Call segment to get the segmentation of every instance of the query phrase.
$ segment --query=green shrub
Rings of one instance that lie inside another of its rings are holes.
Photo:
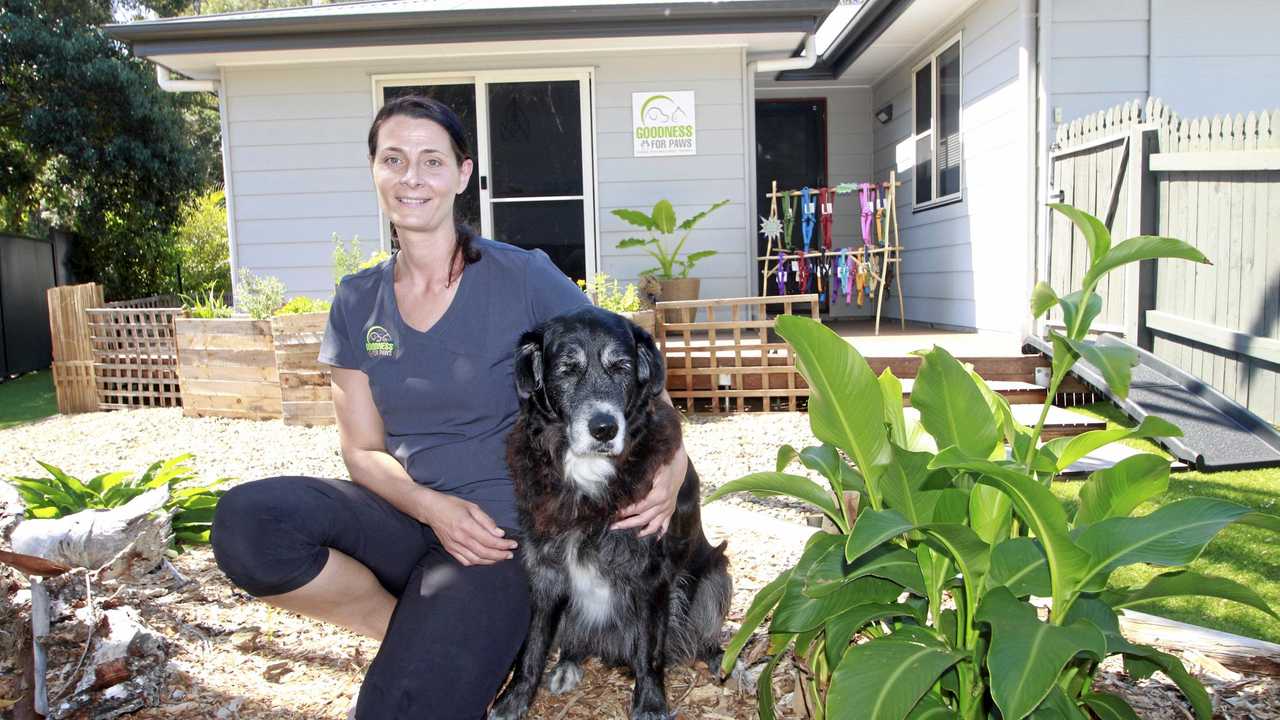
[[[257,320],[267,319],[284,304],[285,288],[283,282],[273,276],[256,276],[249,269],[245,268],[240,270],[240,282],[237,289],[236,308]]]
[[[777,318],[777,330],[792,346],[811,389],[809,419],[819,447],[780,447],[775,471],[748,475],[720,487],[707,502],[734,492],[789,495],[815,505],[840,531],[812,535],[799,561],[758,593],[725,653],[722,669],[730,670],[746,641],[770,612],[769,653],[758,694],[761,718],[774,718],[771,671],[790,647],[806,671],[798,689],[817,717],[903,720],[909,717],[1020,720],[1024,718],[1137,718],[1122,698],[1093,687],[1094,674],[1106,656],[1122,655],[1128,674],[1143,679],[1159,669],[1178,685],[1201,720],[1213,714],[1208,694],[1174,656],[1128,642],[1121,634],[1117,610],[1181,594],[1223,598],[1275,615],[1255,591],[1238,583],[1184,569],[1222,528],[1234,522],[1280,531],[1280,518],[1219,499],[1183,498],[1143,516],[1130,516],[1137,506],[1164,493],[1169,483],[1169,460],[1144,453],[1089,475],[1072,516],[1048,488],[1055,475],[1091,451],[1126,438],[1171,437],[1181,432],[1167,421],[1148,416],[1140,425],[1039,442],[1052,397],[1080,356],[1101,370],[1114,393],[1126,395],[1135,354],[1126,347],[1097,345],[1086,338],[1103,304],[1096,285],[1109,271],[1142,259],[1177,258],[1208,262],[1198,250],[1176,239],[1142,236],[1114,245],[1102,222],[1067,205],[1052,206],[1077,225],[1091,252],[1082,289],[1060,297],[1044,282],[1035,288],[1030,308],[1037,318],[1056,305],[1063,310],[1066,333],[1051,332],[1054,354],[1048,399],[1034,429],[1018,424],[1005,400],[941,347],[925,352],[910,396],[919,423],[904,416],[901,384],[887,369],[878,379],[853,347],[821,324],[794,315]],[[1114,569],[1137,564],[1171,568],[1139,588],[1109,582]],[[796,460],[826,478],[827,488],[784,470]],[[1030,596],[1052,598],[1047,620],[1041,620]]]
[[[221,294],[230,293],[231,283],[226,207],[224,192],[220,189],[203,193],[194,197],[183,206],[180,224],[176,231],[176,235],[183,287],[191,288],[210,288]]]
[[[84,482],[54,466],[43,462],[38,463],[48,472],[49,477],[36,478],[15,476],[7,479],[25,501],[27,518],[56,518],[91,509],[108,509],[120,506],[149,490],[161,487],[169,488],[169,499],[163,507],[174,514],[172,521],[175,544],[208,543],[214,510],[224,491],[216,488],[228,479],[222,478],[206,485],[193,485],[194,471],[187,463],[192,457],[189,453],[173,458],[153,463],[141,476],[135,477],[129,470],[104,473]]]
[[[389,257],[389,253],[380,249],[372,251],[369,257],[362,260],[361,242],[358,235],[354,236],[351,241],[349,247],[345,245],[338,234],[334,233],[332,237],[335,246],[332,255],[334,267],[333,273],[335,285],[348,275],[376,265]]]
[[[640,310],[641,304],[636,286],[629,282],[624,290],[619,290],[620,285],[618,281],[603,273],[596,273],[590,281],[578,280],[577,283],[597,306],[616,313],[633,312]]]
[[[307,296],[296,296],[287,302],[274,313],[275,316],[321,312],[327,312],[330,308],[331,302],[327,300],[320,300]]]
[[[205,295],[182,295],[181,299],[184,307],[190,317],[203,319],[224,318],[233,316],[233,308],[226,304],[222,292],[217,292],[212,284],[207,287]]]

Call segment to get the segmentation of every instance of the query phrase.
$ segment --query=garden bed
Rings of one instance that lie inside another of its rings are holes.
[[[270,321],[245,318],[208,319],[179,318],[174,321],[178,352],[178,375],[185,415],[257,419],[280,418],[282,411],[281,391]]]
[[[331,368],[318,361],[318,354],[327,324],[328,312],[315,312],[277,316],[270,321],[282,402],[282,415],[285,425],[328,425],[336,422],[330,384]]]

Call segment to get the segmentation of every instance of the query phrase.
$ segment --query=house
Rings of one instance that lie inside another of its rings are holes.
[[[1273,105],[1280,72],[1270,37],[1280,10],[1268,0],[1222,0],[1210,6],[1185,0],[685,0],[649,1],[377,0],[114,25],[106,31],[158,65],[163,85],[175,90],[216,89],[220,98],[233,267],[279,276],[294,295],[331,293],[331,234],[389,242],[369,177],[364,135],[378,105],[397,93],[425,90],[453,105],[476,134],[479,166],[464,207],[485,235],[545,250],[572,277],[600,271],[628,280],[648,265],[642,254],[614,249],[632,230],[608,212],[670,198],[682,217],[726,197],[731,202],[697,229],[697,247],[720,252],[698,266],[703,296],[732,297],[761,292],[758,225],[770,176],[790,168],[814,186],[897,177],[904,259],[902,273],[908,320],[945,327],[1018,332],[1028,330],[1027,299],[1038,273],[1036,237],[1045,235],[1048,153],[1058,123],[1134,98],[1159,94],[1185,114]],[[656,96],[690,118],[694,142],[681,147],[641,148],[637,104]],[[836,246],[853,244],[857,225],[855,199],[843,195],[836,206]],[[835,302],[832,317],[867,312]]]

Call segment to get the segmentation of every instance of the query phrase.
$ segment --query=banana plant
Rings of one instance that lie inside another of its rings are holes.
[[[629,238],[622,240],[616,245],[616,249],[642,248],[658,262],[659,266],[641,271],[640,275],[651,275],[660,280],[686,278],[697,262],[717,254],[714,250],[706,250],[690,253],[681,260],[680,254],[690,233],[700,221],[719,208],[729,203],[728,199],[715,203],[707,209],[688,218],[678,224],[674,208],[668,200],[663,199],[656,203],[651,213],[647,214],[642,211],[629,209],[616,209],[610,212],[620,219],[634,226],[656,233],[648,238]],[[684,232],[674,248],[668,252],[665,242],[674,239],[674,233],[678,230]]]
[[[789,650],[802,670],[800,692],[816,718],[881,720],[936,719],[1136,720],[1126,701],[1094,686],[1094,675],[1103,659],[1119,654],[1130,674],[1143,678],[1159,669],[1179,686],[1198,720],[1211,719],[1210,697],[1175,656],[1127,641],[1120,632],[1119,610],[1182,594],[1223,598],[1276,616],[1257,592],[1238,583],[1186,569],[1220,530],[1234,522],[1280,531],[1280,517],[1214,498],[1185,498],[1135,516],[1138,507],[1163,495],[1169,483],[1169,460],[1143,453],[1091,474],[1081,488],[1078,509],[1071,515],[1047,487],[1056,475],[1089,452],[1124,439],[1178,436],[1178,427],[1152,416],[1134,428],[1100,430],[1042,443],[1039,438],[1056,389],[1081,356],[1100,369],[1112,389],[1123,396],[1129,384],[1133,353],[1092,344],[1088,333],[1103,304],[1095,289],[1106,273],[1132,262],[1163,257],[1209,262],[1199,251],[1179,240],[1145,235],[1113,245],[1104,223],[1070,206],[1052,205],[1079,227],[1091,253],[1081,289],[1061,297],[1042,282],[1034,291],[1030,309],[1037,318],[1056,305],[1062,309],[1066,331],[1051,333],[1055,349],[1051,384],[1040,419],[1033,428],[1018,424],[1004,400],[942,347],[920,352],[921,365],[910,397],[921,427],[912,428],[901,408],[901,385],[888,372],[877,378],[853,346],[819,323],[796,316],[778,317],[776,330],[789,342],[811,390],[809,419],[818,447],[780,450],[775,471],[750,475],[722,486],[707,503],[734,492],[789,496],[809,503],[829,517],[836,531],[812,535],[799,561],[758,593],[724,655],[722,670],[729,673],[746,642],[767,621],[770,658],[758,687],[760,718],[775,718],[770,672]],[[1136,564],[1168,568],[1141,587],[1126,587],[1110,582],[1115,569]],[[822,477],[824,484],[785,471],[796,460]],[[1050,598],[1047,617],[1029,599]],[[843,500],[851,490],[860,496],[856,506]],[[921,428],[933,443],[919,441]]]

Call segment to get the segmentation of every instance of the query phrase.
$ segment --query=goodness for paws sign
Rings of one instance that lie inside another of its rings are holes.
[[[637,92],[632,94],[633,120],[633,156],[638,157],[696,155],[696,136],[695,93],[691,91],[672,91],[668,92]]]

